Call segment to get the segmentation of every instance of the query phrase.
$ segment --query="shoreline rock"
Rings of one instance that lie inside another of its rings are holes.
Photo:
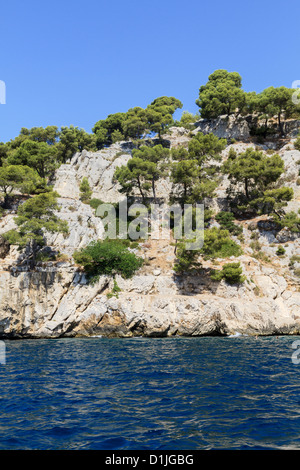
[[[21,272],[14,277],[10,272],[0,272],[0,296],[1,300],[0,323],[0,339],[82,337],[89,337],[97,335],[105,337],[127,337],[144,336],[149,337],[233,335],[237,333],[245,335],[300,335],[300,293],[295,289],[288,289],[284,278],[274,275],[273,269],[258,274],[256,279],[261,287],[264,295],[259,297],[252,283],[242,286],[229,286],[223,282],[205,285],[203,279],[193,277],[194,286],[185,281],[185,295],[171,276],[137,275],[131,280],[117,280],[123,289],[118,298],[106,296],[113,284],[113,279],[103,275],[94,286],[87,284],[84,274],[67,267],[56,271]],[[199,283],[198,293],[194,293],[195,284]]]

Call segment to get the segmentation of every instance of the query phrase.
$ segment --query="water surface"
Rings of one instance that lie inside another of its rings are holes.
[[[298,337],[282,337],[186,338],[156,338],[108,339],[102,338],[6,341],[6,365],[0,365],[0,449],[148,449],[152,450],[213,449],[300,449],[300,366],[292,362],[292,344]]]

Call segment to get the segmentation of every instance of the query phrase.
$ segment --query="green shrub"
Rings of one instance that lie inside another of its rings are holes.
[[[121,291],[121,290],[117,283],[117,282],[114,278],[114,285],[112,291],[107,294],[107,298],[110,298],[114,296],[118,298],[119,291],[120,293]]]
[[[118,130],[116,130],[112,132],[111,137],[112,143],[114,143],[125,140],[125,138],[123,134]]]
[[[211,258],[225,258],[233,256],[239,256],[243,253],[241,247],[235,242],[230,238],[229,230],[214,227],[213,228],[205,230],[204,235],[204,242],[203,246],[200,251],[206,259]]]
[[[216,221],[220,224],[222,228],[227,229],[232,235],[236,235],[236,236],[240,235],[243,231],[243,229],[241,226],[237,225],[233,222],[235,218],[232,212],[220,211],[215,217]]]
[[[285,251],[284,247],[281,245],[280,244],[276,252],[277,255],[280,256],[284,255],[286,250]]]
[[[100,275],[112,275],[119,274],[125,278],[129,278],[142,266],[143,262],[142,258],[138,257],[133,253],[129,251],[127,247],[119,240],[106,239],[102,241],[95,241],[91,243],[83,249],[74,253],[73,257],[77,264],[82,265],[88,277],[92,282],[97,280]]]
[[[300,134],[294,144],[294,147],[296,150],[300,150]]]
[[[211,275],[211,279],[218,281],[221,281],[223,278],[227,283],[232,284],[239,284],[243,283],[246,279],[246,278],[242,273],[242,269],[240,265],[240,263],[228,263],[223,266],[221,271],[215,271],[214,269]]]
[[[290,258],[289,262],[289,266],[292,267],[294,266],[295,262],[300,262],[300,255],[292,255]]]
[[[300,217],[293,211],[286,213],[283,217],[279,218],[278,216],[274,216],[274,220],[283,228],[287,228],[288,229],[292,232],[300,232]]]
[[[14,229],[12,229],[2,234],[2,237],[11,245],[21,245],[22,238],[20,234]]]
[[[93,209],[97,210],[98,206],[104,203],[102,202],[104,201],[100,201],[102,200],[95,198],[91,198],[93,199],[89,200],[89,204]]]
[[[198,250],[185,250],[185,241],[181,241],[177,243],[176,256],[176,261],[173,268],[175,272],[179,274],[189,271],[198,271],[202,266],[198,259],[200,254]]]
[[[84,177],[81,182],[80,187],[80,200],[85,203],[88,203],[92,194],[88,180],[86,177]]]
[[[250,238],[250,239],[254,240],[258,240],[260,237],[260,236],[259,232],[255,232],[257,231],[253,232],[252,231]]]
[[[36,261],[46,262],[49,261],[55,261],[56,259],[56,255],[53,253],[41,252],[36,255]]]
[[[260,251],[261,249],[261,244],[255,239],[256,240],[250,243],[250,248],[254,251]]]

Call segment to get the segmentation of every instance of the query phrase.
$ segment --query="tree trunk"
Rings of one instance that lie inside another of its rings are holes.
[[[142,197],[143,204],[145,204],[145,198],[144,194],[142,190],[140,179],[138,176],[137,181],[139,190]]]
[[[283,136],[284,135],[282,122],[281,121],[281,112],[279,112],[278,115],[278,120],[279,128],[281,136]]]
[[[4,199],[2,207],[5,209],[10,209],[10,204],[12,200],[12,198],[11,198],[9,193],[5,192],[4,195]]]
[[[156,202],[156,197],[155,182],[153,178],[152,180],[152,188],[154,200],[155,204]]]

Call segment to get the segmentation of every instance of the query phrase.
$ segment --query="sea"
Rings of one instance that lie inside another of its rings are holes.
[[[228,337],[116,338],[111,339],[99,337],[1,341],[0,388],[0,450],[7,450],[198,450],[228,449],[235,450],[259,449],[274,450],[300,450],[300,338],[296,336],[249,337],[236,334]]]

